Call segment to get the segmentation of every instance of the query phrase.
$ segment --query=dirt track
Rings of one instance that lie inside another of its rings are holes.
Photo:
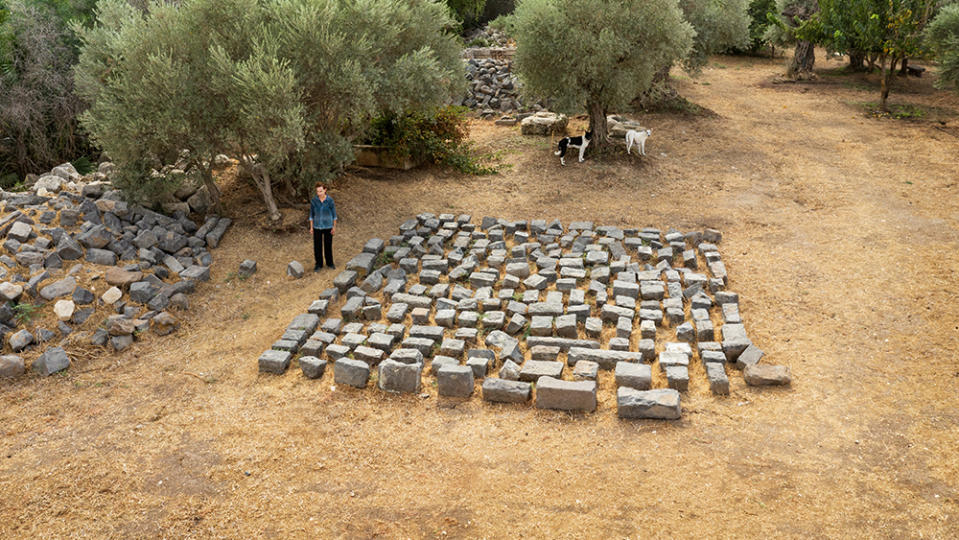
[[[683,397],[684,419],[676,423],[619,421],[608,398],[589,416],[487,405],[476,396],[464,404],[416,397],[388,396],[376,391],[331,390],[331,373],[317,383],[292,372],[280,377],[258,375],[255,359],[334,277],[328,271],[293,283],[283,273],[289,259],[311,262],[308,233],[277,237],[262,233],[248,214],[259,209],[252,189],[239,187],[229,195],[235,205],[249,200],[215,256],[213,280],[199,288],[181,331],[169,338],[148,338],[126,353],[81,360],[64,376],[0,381],[0,536],[179,537],[624,537],[956,537],[959,533],[959,293],[959,118],[959,97],[931,90],[928,79],[900,81],[892,100],[938,107],[946,123],[868,119],[853,103],[876,100],[861,78],[823,76],[816,85],[771,85],[782,61],[718,57],[698,80],[679,79],[681,94],[718,114],[713,118],[658,114],[641,118],[653,129],[648,158],[560,165],[546,142],[483,122],[474,125],[476,144],[502,153],[512,168],[497,176],[474,178],[432,170],[405,174],[353,175],[332,191],[342,220],[334,246],[341,264],[371,236],[388,238],[405,218],[423,211],[529,218],[592,219],[598,224],[722,229],[721,249],[751,338],[767,352],[767,361],[791,366],[794,382],[790,388],[753,390],[733,371],[731,397],[714,398],[700,385]],[[245,257],[259,261],[259,273],[244,282],[229,277]]]

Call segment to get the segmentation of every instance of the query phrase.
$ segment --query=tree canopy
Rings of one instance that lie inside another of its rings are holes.
[[[559,110],[573,111],[588,110],[590,117],[590,125],[596,146],[602,149],[606,144],[606,115],[609,110],[626,106],[635,97],[649,88],[658,69],[686,58],[693,45],[694,29],[685,21],[677,0],[653,0],[641,2],[620,2],[613,0],[521,0],[514,13],[513,31],[517,41],[516,68],[528,91],[538,96],[549,98]]]
[[[371,117],[440,105],[464,84],[458,39],[450,31],[456,26],[445,5],[425,0],[186,0],[177,4],[153,4],[143,13],[122,0],[101,0],[97,25],[78,30],[82,46],[76,77],[78,89],[91,106],[81,120],[96,142],[114,158],[120,172],[118,180],[128,192],[155,196],[175,188],[167,179],[149,174],[185,149],[215,201],[216,190],[210,168],[217,153],[239,156],[262,194],[271,219],[280,217],[272,192],[275,177],[288,186],[328,179],[353,158],[351,142],[368,130]]]
[[[927,44],[939,62],[940,66],[938,83],[940,87],[952,87],[959,92],[959,3],[944,7],[929,24],[925,36]]]

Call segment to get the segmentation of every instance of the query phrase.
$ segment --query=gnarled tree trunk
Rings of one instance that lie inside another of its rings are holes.
[[[200,167],[201,175],[202,180],[207,189],[208,194],[210,198],[210,207],[214,209],[220,215],[224,214],[223,210],[220,191],[216,185],[212,173],[212,159],[207,162],[208,167]]]
[[[267,210],[269,219],[272,222],[279,221],[282,217],[275,200],[273,196],[272,187],[272,181],[268,171],[261,163],[256,163],[252,157],[244,153],[242,156],[242,162],[249,172],[252,179],[255,185],[260,192]]]
[[[603,154],[609,152],[613,145],[607,140],[608,135],[607,128],[607,119],[605,106],[597,101],[586,103],[590,120],[589,129],[592,133],[592,138],[588,150],[592,150],[597,154]]]
[[[814,78],[813,68],[815,60],[814,47],[814,43],[803,40],[799,40],[796,45],[794,56],[789,65],[787,71],[787,77],[796,80],[805,80]]]

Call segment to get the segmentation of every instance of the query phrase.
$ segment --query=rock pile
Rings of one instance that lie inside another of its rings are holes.
[[[335,384],[366,388],[373,368],[378,370],[378,388],[392,392],[419,393],[433,385],[423,383],[423,377],[434,377],[439,396],[467,398],[474,393],[477,380],[485,401],[523,403],[533,399],[539,408],[589,412],[597,409],[598,370],[614,370],[618,416],[625,418],[677,419],[681,416],[680,395],[696,384],[718,396],[731,393],[727,368],[743,369],[749,385],[789,384],[788,368],[757,366],[764,353],[747,337],[739,309],[739,295],[728,290],[728,273],[717,248],[722,236],[717,230],[683,232],[673,229],[601,227],[583,220],[565,226],[558,220],[511,221],[489,217],[474,225],[469,215],[423,214],[402,224],[399,233],[386,241],[372,238],[303,314],[298,315],[258,361],[261,372],[281,374],[297,359],[305,378],[321,378],[331,362]]]
[[[179,211],[171,217],[124,201],[108,182],[83,179],[70,164],[64,164],[39,177],[29,193],[0,192],[0,236],[3,240],[0,263],[0,336],[14,353],[70,335],[101,309],[115,313],[92,335],[91,342],[123,350],[133,342],[135,336],[152,328],[162,336],[178,326],[174,317],[164,310],[189,307],[186,295],[194,290],[196,282],[210,279],[211,249],[216,247],[230,225],[231,219],[212,216],[199,225]],[[57,330],[16,328],[37,311],[48,309],[57,316]],[[34,369],[44,374],[67,367],[60,354],[47,349],[45,364]],[[112,171],[111,163],[101,163],[96,175],[102,179]],[[16,361],[7,360],[5,372],[15,372]]]
[[[525,110],[520,96],[521,85],[511,71],[511,60],[483,59],[468,59],[466,67],[466,77],[469,82],[466,96],[461,105],[474,109],[500,111],[507,112]],[[538,104],[530,104],[530,108],[537,110],[542,110]]]
[[[464,37],[464,41],[468,48],[507,47],[515,47],[515,41],[504,32],[486,25],[468,32]]]

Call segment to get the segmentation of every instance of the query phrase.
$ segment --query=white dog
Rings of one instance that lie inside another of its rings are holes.
[[[626,132],[625,137],[627,148],[627,154],[630,154],[631,147],[635,144],[637,144],[638,154],[646,156],[645,147],[646,140],[651,134],[651,129],[641,130],[643,131],[631,130]]]

